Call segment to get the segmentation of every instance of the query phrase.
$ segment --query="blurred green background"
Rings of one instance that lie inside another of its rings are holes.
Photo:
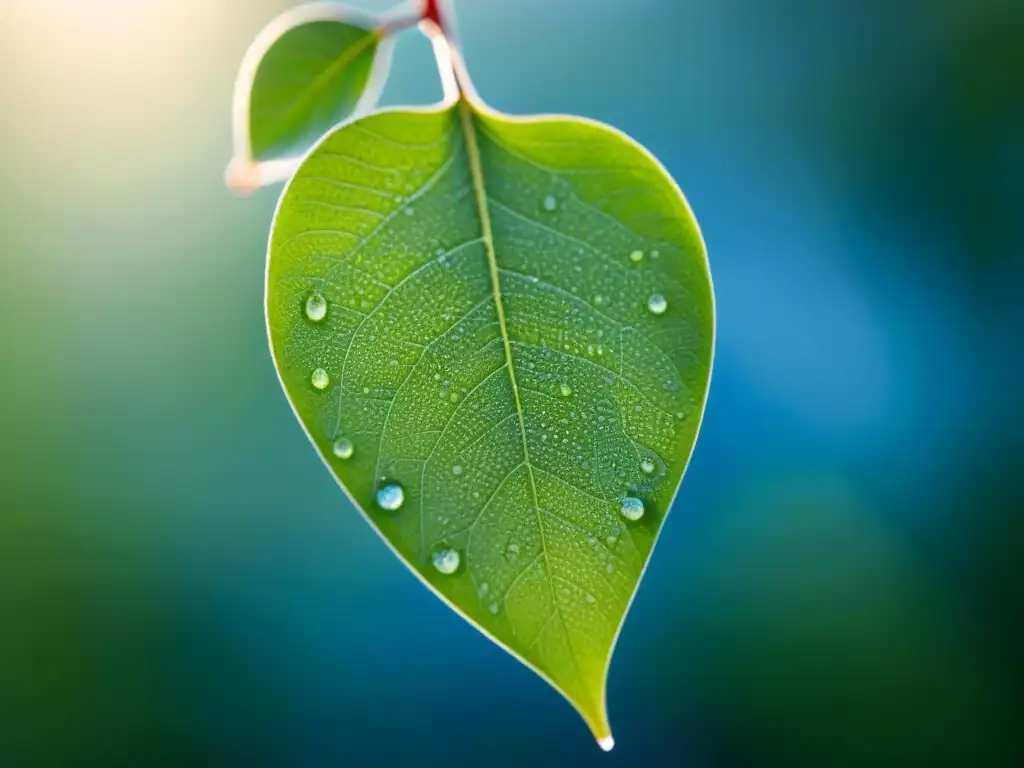
[[[1019,392],[1024,316],[1024,3],[1019,0],[458,0],[465,52],[478,89],[494,106],[514,113],[571,112],[601,119],[629,132],[661,158],[687,193],[708,241],[720,312],[716,369],[701,440],[613,661],[608,702],[618,747],[604,756],[560,697],[433,598],[386,550],[317,461],[280,391],[267,351],[261,306],[265,243],[277,188],[240,201],[223,188],[233,79],[248,43],[288,0],[0,0],[0,765],[685,765],[689,766],[1024,765],[1024,413]],[[412,32],[401,39],[384,103],[428,102],[440,95],[427,44]]]

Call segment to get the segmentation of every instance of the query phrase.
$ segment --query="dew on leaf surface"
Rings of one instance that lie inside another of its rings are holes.
[[[317,293],[313,293],[306,299],[305,306],[305,313],[307,318],[313,322],[320,322],[326,317],[328,306],[326,299],[321,295]]]
[[[322,368],[316,368],[311,375],[311,384],[317,389],[322,391],[328,387],[330,383],[330,377],[326,370]]]
[[[621,513],[624,518],[631,521],[638,521],[644,516],[644,506],[642,501],[635,497],[628,496],[623,498],[621,505]]]
[[[376,503],[383,509],[389,511],[394,511],[399,509],[404,502],[404,492],[401,486],[395,483],[391,483],[383,486],[376,492]]]
[[[432,563],[435,569],[440,573],[444,575],[451,575],[458,569],[460,562],[460,556],[457,550],[451,549],[442,549],[433,553],[432,558]]]
[[[650,296],[647,302],[647,306],[650,312],[656,315],[662,315],[667,309],[667,301],[663,295],[655,293]]]
[[[354,452],[354,447],[352,442],[346,438],[340,438],[333,443],[333,452],[336,457],[343,459],[350,459]]]

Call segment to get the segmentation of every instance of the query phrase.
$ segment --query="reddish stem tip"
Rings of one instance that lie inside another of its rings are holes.
[[[434,23],[443,33],[444,27],[441,17],[439,0],[423,0],[423,4],[422,19]]]

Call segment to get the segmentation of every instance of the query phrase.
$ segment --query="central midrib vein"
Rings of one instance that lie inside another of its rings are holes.
[[[512,353],[501,294],[500,280],[486,190],[481,159],[472,109],[465,99],[460,99],[458,107],[462,127],[466,142],[466,147],[488,263],[497,316],[504,347],[506,365],[513,394],[524,452],[524,462],[528,470],[535,508],[537,513],[543,550],[547,560],[547,549],[544,540],[543,524],[540,519],[539,504],[533,470],[529,456],[523,410],[512,357]]]
[[[552,599],[554,613],[558,614],[572,650],[572,644],[564,617],[559,606],[552,581],[553,577],[532,463],[530,459],[523,412],[501,294],[500,280],[481,158],[472,108],[464,97],[457,106],[466,142],[466,147],[489,268],[492,288],[500,330],[502,336],[508,373],[519,423],[524,455],[524,463],[527,468],[541,542],[542,554],[546,563],[547,579]],[[572,659],[583,688],[587,690],[573,650]]]

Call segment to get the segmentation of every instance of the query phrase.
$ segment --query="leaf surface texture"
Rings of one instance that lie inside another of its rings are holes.
[[[288,397],[326,464],[396,553],[467,619],[547,679],[574,704],[599,739],[609,737],[604,684],[615,640],[695,443],[710,375],[714,325],[711,286],[702,238],[681,193],[653,158],[632,141],[605,126],[574,118],[513,119],[477,111],[463,101],[435,110],[381,111],[335,130],[309,156],[282,197],[271,238],[267,283],[267,311],[272,350]],[[389,486],[401,488],[400,504],[381,503],[379,492]]]

